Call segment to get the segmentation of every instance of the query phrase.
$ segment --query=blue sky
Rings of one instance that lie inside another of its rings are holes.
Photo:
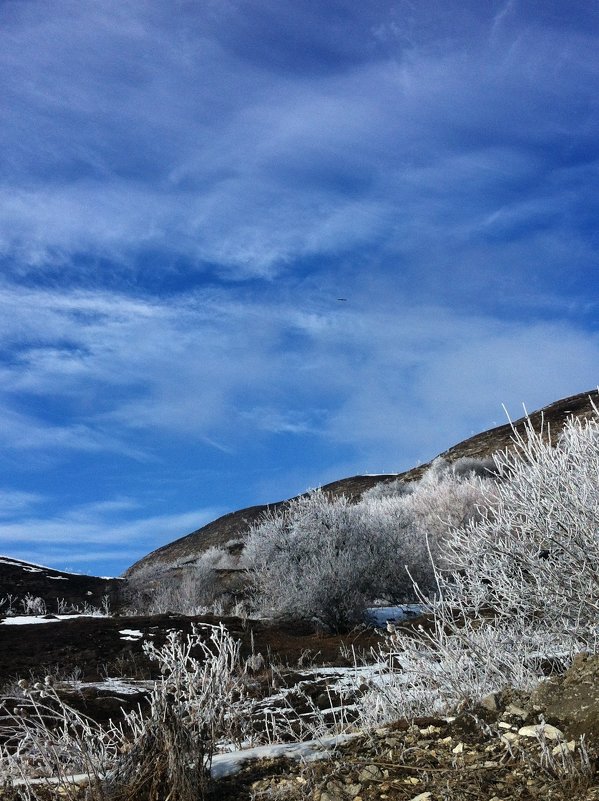
[[[472,434],[504,421],[503,403],[513,416],[598,385],[599,120],[599,4],[593,0],[412,0],[330,1],[234,0],[0,0],[0,553],[83,572],[116,575],[142,555],[238,507],[277,500],[349,474],[404,470]]]

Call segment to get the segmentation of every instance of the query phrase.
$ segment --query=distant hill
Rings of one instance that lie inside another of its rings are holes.
[[[228,547],[232,555],[242,550],[239,541],[246,530],[268,510],[274,511],[284,508],[293,498],[268,504],[249,507],[223,516],[195,531],[153,551],[132,565],[124,575],[129,578],[144,568],[166,568],[175,562],[193,561],[198,555],[212,546]],[[543,425],[548,427],[553,435],[560,431],[566,419],[572,416],[583,419],[593,416],[593,403],[599,403],[599,394],[597,389],[561,399],[530,414],[528,418],[537,431]],[[463,457],[484,458],[512,446],[513,426],[508,423],[478,434],[450,448],[438,455],[451,462]],[[351,499],[357,499],[375,485],[400,479],[407,482],[419,479],[432,462],[428,462],[402,473],[371,476],[355,476],[342,479],[326,485],[322,489],[333,497],[344,495]],[[523,416],[512,424],[519,430],[523,430],[527,419]]]
[[[114,604],[121,579],[103,578],[61,571],[0,555],[0,601],[3,601],[0,611],[0,616],[5,613],[10,602],[15,613],[23,613],[23,600],[29,595],[35,598],[41,598],[46,605],[48,613],[56,613],[58,601],[81,608],[85,605],[101,608],[104,597],[108,596],[109,602]]]

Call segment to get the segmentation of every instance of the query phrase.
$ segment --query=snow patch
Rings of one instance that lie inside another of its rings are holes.
[[[241,770],[247,762],[256,760],[283,757],[297,761],[313,761],[329,758],[337,746],[358,736],[357,734],[336,735],[298,743],[269,745],[261,746],[238,751],[215,755],[212,760],[211,767],[211,774],[214,779],[218,779],[233,775]],[[82,773],[55,777],[22,779],[18,778],[11,779],[11,785],[15,787],[27,785],[47,785],[58,784],[65,781],[70,784],[84,786],[88,785],[90,780],[89,774]]]
[[[139,630],[129,629],[118,630],[122,640],[135,641],[143,637],[143,633]]]
[[[0,564],[5,564],[20,567],[25,570],[32,568],[37,568],[48,571],[48,570],[53,571],[54,569],[46,565],[41,565],[34,563],[26,562],[13,559],[4,555],[0,555]],[[90,579],[99,578],[103,580],[124,580],[124,577],[118,577],[102,576],[98,577],[72,571],[55,571],[62,574],[61,578],[64,578],[68,576],[80,576],[90,578]],[[30,573],[35,571],[29,570]]]
[[[152,689],[155,683],[153,680],[141,680],[114,678],[110,677],[102,681],[94,682],[85,682],[77,680],[70,681],[64,683],[77,690],[94,689],[100,691],[115,693],[121,695],[138,695]]]
[[[53,623],[65,620],[88,617],[105,617],[105,615],[95,614],[66,614],[64,615],[54,615],[50,617],[44,616],[27,615],[6,617],[4,620],[0,620],[0,625],[23,625],[49,623]]]
[[[334,749],[340,744],[359,736],[358,734],[345,734],[328,736],[313,740],[296,743],[290,743],[259,746],[243,750],[215,755],[212,760],[211,773],[213,778],[218,779],[233,775],[241,770],[246,762],[251,760],[270,759],[283,757],[298,761],[313,761],[330,757]]]

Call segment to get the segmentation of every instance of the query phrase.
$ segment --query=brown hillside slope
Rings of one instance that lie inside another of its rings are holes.
[[[166,566],[177,560],[192,559],[212,546],[222,546],[240,539],[244,532],[263,515],[266,510],[276,511],[289,503],[292,499],[265,505],[258,505],[227,514],[199,529],[151,552],[126,570],[125,576],[133,576],[140,568]],[[537,430],[544,424],[554,434],[560,431],[566,419],[571,416],[584,419],[593,415],[593,403],[599,404],[599,394],[596,389],[559,400],[528,415],[532,424]],[[513,433],[512,426],[508,423],[478,434],[444,451],[440,456],[451,462],[463,457],[483,458],[511,446]],[[400,474],[367,476],[355,476],[339,480],[324,486],[323,490],[335,497],[343,495],[355,500],[373,486],[398,479],[410,481],[419,479],[430,464],[429,462]],[[512,424],[521,431],[527,420],[524,416]]]

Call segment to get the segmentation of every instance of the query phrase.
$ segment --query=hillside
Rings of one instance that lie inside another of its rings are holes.
[[[57,613],[59,603],[71,607],[83,608],[84,605],[100,608],[107,597],[110,606],[116,599],[120,579],[104,578],[62,571],[33,564],[6,556],[0,556],[0,612],[6,612],[10,605],[15,614],[23,613],[23,606],[26,596],[36,599],[42,599],[46,607],[48,613]]]
[[[313,625],[314,618],[245,614],[242,605],[231,615],[158,611],[142,605],[110,615],[80,614],[65,620],[54,614],[15,617],[25,595],[43,598],[51,613],[59,601],[97,603],[135,581],[79,576],[0,556],[0,598],[12,595],[13,614],[0,615],[0,725],[7,747],[0,750],[0,797],[6,801],[115,798],[137,801],[166,797],[176,782],[194,779],[189,767],[206,765],[212,778],[205,790],[173,794],[176,799],[238,801],[465,801],[599,801],[599,658],[597,654],[597,613],[599,421],[591,406],[597,392],[563,399],[531,415],[531,423],[550,438],[551,448],[541,435],[530,440],[535,457],[504,455],[509,470],[484,479],[505,502],[498,513],[455,531],[464,559],[436,575],[438,597],[426,611],[387,606],[384,630],[365,625],[376,616],[364,616],[356,628],[335,630]],[[392,489],[402,505],[425,499],[426,523],[408,543],[416,551],[423,531],[433,544],[432,519],[451,524],[433,501],[444,481],[467,492],[481,483],[461,466],[454,471],[437,469],[406,493]],[[502,426],[465,440],[442,454],[449,462],[465,457],[480,458],[509,447],[513,428]],[[234,545],[247,521],[269,507],[259,506],[227,516],[205,528]],[[367,489],[397,476],[358,476],[328,485],[327,494],[358,499]],[[354,503],[336,503],[317,493],[301,499],[305,506],[316,500],[323,508],[342,507],[351,515],[382,499],[377,493]],[[173,570],[165,560],[165,571],[176,601],[185,593],[185,569]],[[319,590],[327,586],[304,550],[302,556]],[[589,419],[588,426],[571,425],[559,443],[557,433],[568,418]],[[162,589],[140,571],[136,577],[149,595]],[[95,752],[96,744],[110,742],[114,732],[122,733],[115,750]],[[386,532],[382,517],[368,532],[368,545]],[[324,538],[313,539],[318,562],[327,563]],[[157,776],[167,792],[139,782],[139,776]],[[416,480],[427,467],[422,465],[399,476],[405,481]],[[209,713],[210,735],[192,727]],[[380,507],[390,517],[393,509],[385,492]],[[446,495],[462,516],[461,495]],[[404,560],[408,551],[393,541],[394,551]],[[318,518],[311,518],[307,530],[319,533]],[[290,587],[291,571],[279,570]],[[336,564],[327,577],[343,575]],[[202,530],[173,544],[184,545]],[[54,733],[60,733],[60,750],[56,752]],[[352,591],[346,581],[342,601]],[[81,728],[81,712],[91,729]]]
[[[227,514],[195,531],[153,551],[132,565],[125,573],[125,577],[133,576],[139,571],[146,568],[163,567],[193,559],[212,546],[230,546],[231,554],[239,551],[239,540],[246,530],[268,510],[275,511],[286,506],[292,499],[254,506]],[[530,414],[528,418],[537,431],[544,425],[552,432],[552,437],[561,429],[566,419],[571,416],[583,419],[590,417],[599,397],[597,389],[561,399]],[[513,433],[512,425],[508,423],[474,435],[438,455],[451,462],[464,457],[484,458],[511,446]],[[432,461],[398,474],[348,477],[325,485],[322,489],[333,497],[344,495],[351,499],[358,499],[362,494],[375,485],[399,479],[407,482],[419,479]],[[518,430],[522,430],[527,419],[523,417],[512,423]]]

